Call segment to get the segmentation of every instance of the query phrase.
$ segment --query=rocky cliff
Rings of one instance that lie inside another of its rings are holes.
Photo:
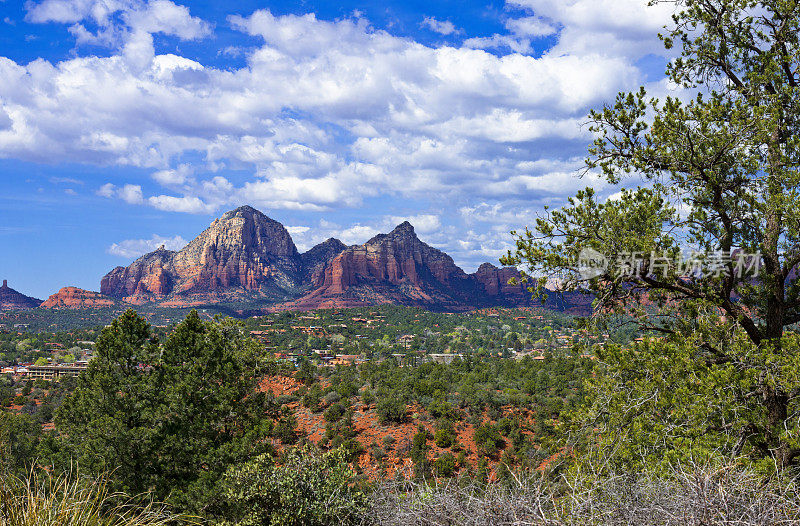
[[[101,290],[103,294],[135,303],[161,300],[168,296],[208,296],[221,300],[245,293],[264,293],[278,298],[291,296],[302,284],[302,261],[290,235],[282,225],[249,206],[245,206],[226,213],[180,251],[174,252],[161,248],[140,258],[128,267],[117,267],[102,279]]]
[[[43,301],[20,293],[8,286],[7,280],[3,280],[2,285],[0,288],[0,310],[19,310],[37,308]]]
[[[329,239],[315,246],[301,255],[302,272],[304,285],[309,288],[313,288],[323,285],[325,267],[337,256],[347,249],[347,246],[339,240],[334,238]]]
[[[453,261],[449,255],[420,241],[410,223],[404,221],[388,234],[379,234],[362,245],[347,248],[329,262],[324,271],[321,284],[292,304],[300,308],[349,306],[390,302],[429,308],[461,310],[472,307],[478,302],[475,284]]]
[[[55,294],[51,295],[45,302],[41,304],[42,308],[76,309],[85,308],[93,308],[112,307],[117,304],[113,299],[96,292],[89,291],[75,287],[64,287]]]
[[[479,284],[487,300],[494,303],[504,304],[506,303],[524,305],[530,302],[531,294],[524,285],[518,282],[516,285],[508,284],[510,280],[515,279],[519,281],[520,277],[520,273],[516,268],[510,267],[499,268],[489,263],[483,263],[475,273],[471,275]]]

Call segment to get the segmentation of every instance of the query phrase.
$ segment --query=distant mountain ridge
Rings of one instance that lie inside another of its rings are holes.
[[[246,301],[260,303],[266,309],[308,309],[393,303],[439,310],[459,311],[490,306],[527,306],[533,303],[527,290],[521,285],[510,285],[507,281],[520,275],[515,268],[502,268],[486,263],[473,274],[467,274],[445,253],[421,241],[410,222],[403,222],[387,234],[379,234],[361,245],[347,246],[339,240],[331,238],[302,254],[298,252],[288,231],[281,224],[248,205],[226,213],[180,251],[174,252],[162,248],[140,258],[128,267],[117,267],[102,279],[101,294],[126,302],[138,304],[152,302],[167,306],[182,306],[205,303]],[[586,301],[576,301],[576,307],[584,310]]]
[[[523,285],[507,283],[520,274],[515,268],[499,268],[486,262],[473,274],[465,273],[448,254],[421,241],[410,223],[405,221],[386,234],[379,234],[361,245],[348,246],[333,237],[302,253],[298,251],[289,232],[283,225],[250,206],[243,206],[224,214],[181,250],[171,251],[163,247],[142,256],[126,267],[118,266],[101,279],[100,294],[67,287],[51,297],[42,307],[75,308],[130,304],[139,305],[150,304],[166,307],[224,304],[244,312],[360,306],[390,303],[441,311],[460,311],[497,306],[511,307],[537,305]],[[547,302],[551,308],[586,313],[591,301],[578,293]]]

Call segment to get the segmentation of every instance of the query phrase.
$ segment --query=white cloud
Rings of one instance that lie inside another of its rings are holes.
[[[122,241],[115,243],[108,247],[107,252],[110,254],[127,258],[134,258],[150,252],[162,246],[169,250],[180,250],[189,243],[180,236],[166,237],[154,234],[150,239],[131,239]]]
[[[196,40],[211,35],[211,25],[201,19],[190,15],[189,9],[184,6],[179,6],[168,0],[150,0],[144,8],[128,10],[123,16],[135,31],[143,31],[149,33],[161,33],[175,36],[183,40]]]
[[[163,211],[191,213],[211,213],[216,207],[209,205],[197,197],[189,196],[178,197],[165,195],[160,195],[147,198],[147,202],[150,206]]]
[[[170,169],[160,170],[152,174],[152,178],[159,183],[166,186],[182,185],[188,181],[193,173],[193,170],[191,166],[186,164],[182,164],[174,169]]]
[[[109,47],[119,47],[128,68],[140,71],[146,69],[155,57],[153,34],[157,33],[174,36],[182,40],[195,40],[211,35],[211,25],[201,19],[190,15],[188,8],[176,4],[169,0],[44,0],[38,3],[31,1],[27,4],[28,12],[26,17],[29,22],[43,23],[47,22],[72,23],[68,30],[75,38],[78,45],[90,44]],[[97,29],[94,33],[85,27],[84,22],[96,25]]]
[[[440,21],[433,17],[425,16],[420,26],[425,27],[435,32],[446,36],[460,32],[451,21]]]
[[[347,245],[362,244],[382,231],[374,225],[365,225],[360,223],[356,223],[349,226],[344,226],[321,218],[315,225],[311,226],[291,227],[287,227],[296,245],[301,252],[306,251],[318,244],[330,238],[334,238],[338,239]]]
[[[338,238],[347,245],[362,244],[381,232],[373,226],[357,224],[341,230],[336,234]]]
[[[559,42],[552,53],[576,53],[599,52],[609,55],[622,55],[634,58],[643,56],[649,53],[665,53],[664,49],[657,36],[664,26],[672,23],[671,16],[677,6],[673,2],[661,2],[650,6],[646,0],[506,0],[509,5],[526,9],[535,14],[538,18],[548,20],[560,27]]]
[[[292,236],[305,234],[307,232],[312,229],[310,228],[312,227],[304,226],[285,226],[286,229]]]
[[[211,32],[211,25],[201,19],[190,15],[188,8],[177,5],[169,0],[44,0],[40,2],[28,2],[26,20],[36,23],[56,22],[77,24],[73,28],[82,28],[76,31],[88,39],[88,32],[79,22],[90,21],[101,28],[100,35],[107,39],[113,32],[122,38],[126,32],[162,33],[175,36],[183,40],[192,40],[208,36]],[[114,26],[114,15],[119,15],[127,23],[124,28]]]
[[[193,213],[211,213],[222,203],[209,204],[195,196],[183,196],[179,197],[167,195],[145,197],[141,185],[126,184],[119,188],[112,183],[106,183],[97,190],[96,194],[102,197],[111,198],[118,198],[131,205],[148,205],[162,211]],[[214,181],[205,183],[213,187]]]
[[[525,54],[532,53],[533,49],[529,39],[517,37],[513,35],[507,35],[495,34],[489,37],[475,37],[465,40],[464,45],[469,48],[476,49],[507,49],[515,53]]]
[[[102,197],[111,198],[115,196],[116,190],[116,186],[111,183],[106,183],[97,190],[96,194]]]
[[[537,216],[536,210],[526,207],[522,208],[504,203],[489,203],[483,202],[476,205],[460,207],[459,212],[467,224],[473,224],[480,222],[504,225],[511,225],[522,222],[532,222]]]
[[[437,234],[441,234],[444,228],[438,216],[434,214],[416,214],[403,216],[394,215],[381,217],[372,224],[367,224],[360,222],[345,226],[323,219],[313,226],[306,226],[286,227],[292,236],[299,250],[304,251],[332,237],[340,240],[347,245],[356,245],[363,244],[376,235],[382,233],[387,233],[404,221],[409,221],[415,228],[417,235],[430,244],[440,245]]]
[[[442,227],[441,222],[438,216],[431,214],[416,214],[418,215],[404,216],[391,216],[388,221],[395,226],[405,221],[407,221],[415,227],[415,232],[422,234],[433,233],[439,231]]]
[[[645,54],[657,50],[655,34],[664,20],[664,8],[645,9],[645,0],[513,0],[503,16],[506,32],[481,39],[467,38],[462,46],[429,46],[373,28],[360,14],[334,21],[319,20],[314,14],[277,16],[266,10],[228,19],[234,28],[259,40],[219,53],[244,56],[245,67],[221,68],[199,58],[155,53],[152,34],[169,34],[186,41],[210,35],[211,25],[192,15],[187,8],[165,0],[46,0],[30,5],[29,21],[66,23],[77,41],[108,46],[109,52],[87,57],[79,46],[73,57],[53,63],[42,59],[24,64],[0,56],[0,156],[32,161],[71,162],[142,168],[160,188],[146,191],[116,178],[96,191],[99,195],[161,210],[189,213],[211,213],[246,202],[263,209],[321,213],[387,203],[377,216],[316,225],[315,215],[292,229],[299,245],[307,248],[331,236],[358,244],[408,218],[424,238],[464,262],[496,256],[510,242],[507,231],[530,219],[541,203],[555,203],[578,188],[599,182],[574,178],[590,138],[581,126],[588,110],[612,99],[617,91],[637,88],[646,79],[634,63]],[[444,35],[463,35],[451,22],[427,18],[423,25]],[[406,215],[404,199],[447,204]],[[558,41],[554,49],[538,49],[542,42]],[[667,91],[663,83],[653,83],[660,93]],[[492,210],[500,202],[511,211]]]
[[[547,138],[547,129],[558,131],[573,126],[575,118],[625,86],[639,84],[638,72],[628,63],[599,56],[494,56],[480,50],[426,47],[370,28],[363,20],[320,21],[310,15],[277,17],[261,10],[248,18],[233,18],[235,26],[264,39],[264,45],[249,56],[249,67],[234,71],[218,70],[175,55],[152,56],[148,34],[131,36],[112,57],[80,57],[52,64],[41,60],[25,66],[0,58],[0,99],[13,124],[9,130],[0,130],[0,155],[34,159],[61,160],[175,169],[171,160],[187,153],[200,153],[208,164],[247,167],[284,177],[286,170],[301,178],[352,169],[329,130],[338,126],[364,139],[383,138],[400,148],[409,143],[438,142],[440,149],[461,152],[464,164],[497,157],[486,149],[507,140],[488,125],[500,115],[513,115],[520,127],[534,128],[541,122],[548,123],[536,137]],[[379,171],[390,172],[404,167],[376,166]],[[286,107],[305,117],[285,117]]]
[[[122,188],[117,190],[117,196],[128,204],[142,204],[144,200],[141,186],[129,184],[125,184]]]
[[[514,19],[510,19],[506,21],[505,26],[514,34],[520,36],[541,37],[554,34],[558,30],[552,24],[539,17],[531,16]]]

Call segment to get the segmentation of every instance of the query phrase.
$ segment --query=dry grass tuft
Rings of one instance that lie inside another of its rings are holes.
[[[152,503],[141,505],[134,504],[128,496],[110,491],[104,479],[96,480],[83,478],[72,474],[53,475],[43,470],[32,470],[28,477],[22,478],[11,475],[0,475],[0,526],[164,526],[176,524],[197,524],[197,520],[169,513],[164,506]]]

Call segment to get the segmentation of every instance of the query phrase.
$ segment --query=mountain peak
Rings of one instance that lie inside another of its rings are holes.
[[[315,257],[316,254],[329,251],[335,251],[337,254],[348,247],[338,239],[332,237],[316,245],[304,253],[303,256]]]
[[[267,217],[265,214],[249,205],[243,205],[233,210],[226,212],[220,219],[230,219],[236,217]]]
[[[398,225],[394,228],[390,234],[396,234],[403,233],[416,234],[413,225],[408,221],[404,221]]]
[[[4,279],[3,282],[2,287],[0,287],[0,288],[5,289],[9,288],[7,280]]]
[[[172,252],[163,247],[137,260],[129,267],[116,268],[101,280],[101,293],[116,298],[132,298],[136,301],[148,301],[171,295],[204,294],[217,295],[229,292],[233,294],[270,289],[282,294],[299,286],[301,266],[300,257],[289,232],[282,225],[251,206],[245,205],[225,213],[178,252]]]

